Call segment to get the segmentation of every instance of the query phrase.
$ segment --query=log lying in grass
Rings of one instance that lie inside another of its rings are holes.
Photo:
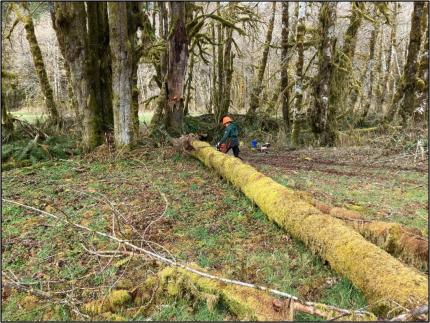
[[[147,298],[155,298],[148,293],[149,290],[156,290],[156,299],[164,299],[167,297],[175,297],[206,301],[210,311],[218,302],[222,302],[232,314],[236,315],[238,319],[243,320],[272,321],[294,321],[294,312],[302,312],[314,315],[326,319],[330,319],[341,316],[343,321],[373,321],[377,318],[371,313],[363,311],[352,311],[341,309],[318,303],[311,303],[296,301],[292,299],[282,300],[275,298],[266,291],[252,289],[248,287],[228,284],[197,275],[182,268],[166,267],[158,273],[156,277],[149,277],[142,286],[138,286],[131,294],[135,295],[134,305],[148,304]],[[195,269],[202,270],[200,267]]]
[[[359,213],[341,208],[327,206],[310,198],[309,202],[322,212],[342,220],[346,224],[352,227],[368,240],[382,248],[393,256],[397,257],[406,263],[423,271],[428,271],[428,263],[429,259],[428,250],[428,240],[424,238],[419,230],[408,228],[398,223],[394,223],[379,221],[371,221],[363,219]]]
[[[195,149],[190,153],[207,166],[214,169],[238,188],[249,198],[266,214],[268,218],[287,230],[292,236],[304,242],[309,249],[317,253],[328,262],[332,269],[351,280],[353,284],[364,292],[372,308],[376,313],[384,315],[391,310],[390,315],[396,313],[397,304],[409,309],[428,303],[428,281],[427,277],[406,266],[383,250],[366,240],[358,233],[338,219],[323,214],[309,203],[297,197],[292,190],[285,187],[236,158],[218,152],[207,143],[196,140],[190,137],[189,144]]]

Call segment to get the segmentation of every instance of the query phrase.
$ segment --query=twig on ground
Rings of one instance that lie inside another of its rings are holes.
[[[80,229],[109,239],[115,241],[120,245],[122,244],[143,253],[152,258],[166,264],[184,269],[199,276],[223,282],[223,283],[235,285],[265,291],[273,295],[293,300],[299,303],[303,306],[307,306],[310,312],[311,308],[316,309],[317,303],[302,301],[300,301],[297,297],[290,294],[263,286],[217,276],[197,270],[184,264],[179,262],[175,259],[172,260],[156,253],[135,245],[125,240],[120,239],[111,235],[104,233],[70,221],[53,214],[15,201],[2,198],[3,201],[23,207],[36,212],[44,216],[50,217],[67,223]],[[369,312],[363,311],[352,311],[331,306],[325,306],[329,309],[342,314],[345,313],[359,315],[371,314]],[[316,310],[314,314],[318,315]]]

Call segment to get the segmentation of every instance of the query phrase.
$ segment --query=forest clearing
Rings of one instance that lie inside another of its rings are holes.
[[[142,2],[10,2],[2,4],[2,320],[13,321],[148,321],[238,321],[428,321],[428,2]]]

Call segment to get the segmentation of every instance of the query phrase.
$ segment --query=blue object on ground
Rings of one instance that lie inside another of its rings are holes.
[[[252,140],[251,144],[252,148],[257,148],[257,140],[255,139],[253,140]]]

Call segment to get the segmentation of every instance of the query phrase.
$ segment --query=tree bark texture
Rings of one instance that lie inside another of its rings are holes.
[[[303,106],[303,74],[304,52],[304,45],[303,45],[306,28],[305,23],[306,8],[307,2],[298,2],[298,18],[296,32],[296,42],[298,57],[296,64],[295,86],[294,93],[295,97],[293,111],[293,124],[292,131],[291,142],[293,146],[297,146],[299,143],[299,139],[300,129],[304,119]]]
[[[54,100],[52,87],[50,85],[42,55],[35,33],[33,20],[28,8],[28,4],[26,2],[22,2],[20,5],[23,11],[22,19],[26,33],[26,37],[29,44],[31,54],[36,72],[43,95],[45,99],[46,106],[48,111],[49,117],[53,123],[57,123],[59,120],[59,114]]]
[[[314,133],[320,136],[320,143],[324,145],[333,145],[335,136],[333,126],[335,110],[333,99],[329,94],[333,93],[331,87],[336,85],[333,81],[333,72],[334,66],[333,62],[335,54],[335,46],[336,38],[335,33],[336,11],[337,2],[324,2],[321,6],[319,17],[320,31],[320,43],[318,49],[318,73],[316,78],[314,91],[315,103],[313,108],[310,113],[312,121],[311,123]]]
[[[253,87],[251,92],[250,105],[248,112],[248,116],[254,116],[260,103],[260,95],[262,91],[262,84],[266,68],[269,51],[272,39],[276,9],[276,2],[272,2],[272,14],[269,23],[267,31],[264,45],[263,54],[262,58],[258,67],[257,76],[253,83]]]
[[[372,24],[372,29],[370,38],[369,55],[369,59],[367,67],[367,73],[368,75],[367,80],[368,84],[366,98],[366,103],[362,111],[360,123],[362,123],[367,116],[373,99],[374,89],[375,64],[375,54],[376,50],[375,49],[380,27],[379,18],[375,16],[375,23]]]
[[[132,85],[133,63],[133,49],[132,44],[133,40],[129,36],[129,26],[128,7],[126,2],[109,2],[109,17],[110,45],[112,56],[112,71],[113,99],[114,133],[115,143],[117,147],[131,147],[134,143],[135,139],[133,119],[132,102]]]
[[[304,242],[306,246],[328,262],[331,268],[347,278],[357,287],[363,291],[369,303],[370,309],[377,314],[384,315],[389,311],[401,306],[411,310],[418,306],[428,303],[428,277],[405,265],[380,248],[367,241],[353,229],[347,226],[340,220],[324,214],[306,201],[298,197],[294,191],[276,182],[238,159],[219,152],[212,148],[208,143],[190,139],[190,144],[194,148],[191,153],[208,167],[213,169],[239,189],[260,208],[267,217],[286,230],[295,238]]]
[[[86,17],[85,4],[82,2],[55,2],[53,11],[51,15],[54,29],[56,33],[60,49],[63,56],[69,65],[71,74],[73,91],[78,105],[79,115],[78,123],[82,123],[82,143],[84,150],[90,150],[96,147],[101,141],[99,130],[98,111],[96,95],[93,85],[90,65],[91,57],[88,47],[88,37],[86,27]]]
[[[285,132],[287,133],[290,127],[289,110],[289,106],[288,102],[289,98],[287,87],[288,87],[288,49],[289,27],[289,19],[288,15],[289,7],[289,2],[282,2],[282,16],[281,45],[282,49],[281,50],[281,90],[282,113],[284,124]]]
[[[179,136],[182,132],[183,124],[184,102],[183,91],[185,78],[185,74],[188,60],[188,42],[185,25],[185,2],[169,2],[171,28],[172,32],[169,41],[169,55],[167,75],[167,102],[166,125],[166,129],[172,136]]]
[[[223,86],[222,92],[220,98],[221,106],[220,113],[216,116],[218,121],[223,115],[227,114],[229,109],[231,98],[231,92],[233,69],[233,65],[234,55],[232,52],[232,38],[233,28],[224,28],[226,33],[223,60],[223,73],[224,81],[222,82]]]
[[[416,98],[417,90],[417,74],[419,63],[419,53],[422,35],[421,24],[422,15],[424,15],[424,6],[425,2],[414,2],[414,7],[412,15],[412,19],[409,42],[407,60],[403,73],[404,83],[402,90],[403,101],[400,107],[400,114],[402,118],[402,125],[406,126],[408,118],[411,116],[417,107],[417,102]]]
[[[109,44],[109,26],[107,8],[107,4],[103,2],[87,1],[88,40],[89,50],[91,59],[90,70],[92,85],[96,93],[97,111],[101,131],[105,132],[113,129],[112,90],[112,75],[111,56]]]

